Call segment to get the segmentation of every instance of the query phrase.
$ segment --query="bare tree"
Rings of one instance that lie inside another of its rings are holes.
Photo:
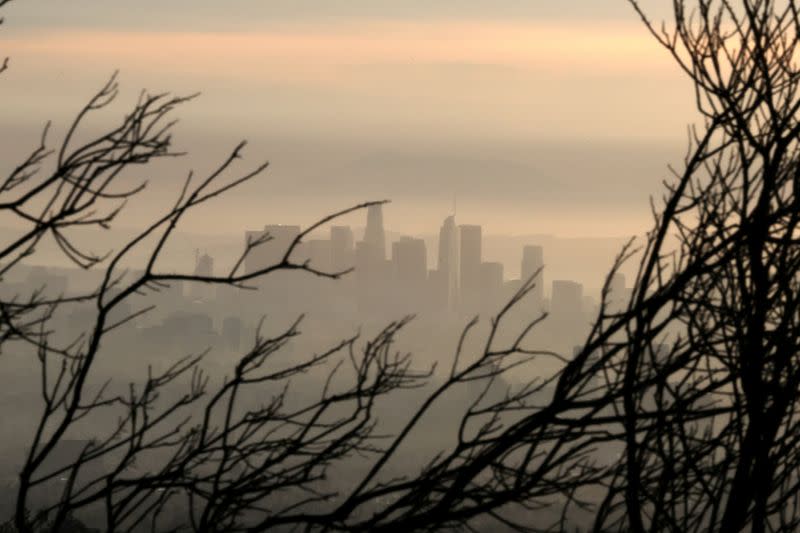
[[[433,494],[435,514],[465,503],[470,483],[481,479],[477,472],[514,465],[514,484],[531,475],[537,490],[549,482],[532,463],[496,460],[511,450],[535,451],[549,436],[554,456],[587,475],[564,481],[559,491],[570,495],[563,507],[566,516],[581,504],[591,505],[595,530],[792,531],[798,528],[798,446],[797,403],[800,375],[797,370],[798,308],[797,188],[798,172],[798,73],[796,62],[800,25],[796,3],[765,0],[676,2],[674,24],[657,27],[633,4],[655,37],[673,56],[692,81],[703,125],[689,130],[689,147],[681,169],[674,170],[661,206],[654,208],[655,226],[646,238],[633,293],[623,312],[607,313],[605,301],[583,349],[554,376],[555,389],[550,401],[491,437],[453,476],[457,481]],[[570,451],[597,446],[606,441],[622,447],[619,463],[575,462]],[[417,511],[418,525],[433,518]],[[535,502],[530,493],[514,501]],[[593,488],[604,488],[605,496],[598,499]],[[553,529],[565,529],[568,521],[562,520]]]
[[[263,173],[266,162],[242,174],[232,174],[245,144],[238,145],[214,171],[199,180],[190,173],[173,207],[112,253],[96,254],[80,246],[76,236],[109,228],[127,203],[135,200],[146,184],[124,188],[119,177],[132,166],[181,155],[172,150],[172,111],[192,97],[143,94],[119,125],[100,135],[81,142],[84,120],[106,109],[118,96],[115,76],[82,109],[54,150],[49,147],[46,126],[39,146],[12,171],[0,187],[0,208],[29,226],[0,252],[0,275],[8,275],[46,239],[54,241],[69,260],[84,269],[102,269],[104,276],[94,290],[72,297],[52,297],[40,292],[0,300],[0,349],[29,350],[41,367],[42,413],[19,474],[14,524],[17,531],[64,530],[82,509],[101,510],[105,531],[186,527],[198,531],[270,530],[278,528],[346,531],[468,529],[485,520],[520,531],[566,527],[570,505],[587,505],[579,489],[602,482],[610,467],[595,462],[596,447],[616,438],[602,427],[609,422],[600,415],[616,396],[602,395],[593,379],[600,365],[584,368],[589,350],[575,362],[526,346],[529,334],[545,316],[533,316],[510,337],[502,328],[510,312],[532,290],[535,279],[528,280],[494,319],[480,352],[470,358],[465,347],[478,322],[469,322],[457,347],[452,368],[394,436],[377,433],[376,401],[392,392],[424,385],[432,370],[413,370],[409,354],[395,352],[394,341],[409,319],[394,322],[363,344],[356,335],[288,367],[271,367],[273,357],[299,334],[300,322],[274,337],[258,334],[224,383],[212,388],[200,368],[202,356],[187,356],[121,394],[110,384],[96,387],[96,365],[105,355],[107,335],[150,310],[149,304],[119,316],[124,305],[176,282],[208,283],[243,288],[251,281],[278,271],[294,270],[335,279],[347,272],[323,272],[308,262],[293,259],[301,242],[311,231],[347,213],[375,204],[367,203],[329,215],[300,233],[289,245],[279,261],[242,274],[245,257],[271,237],[249,242],[227,276],[203,276],[160,270],[159,260],[184,215]],[[456,441],[420,468],[394,474],[390,466],[436,403],[464,383],[481,383],[483,392],[457,416]],[[53,466],[49,460],[79,422],[103,412],[117,413],[118,422],[83,445],[71,464]],[[489,394],[498,376],[542,357],[561,359],[564,371],[494,398]],[[53,318],[64,306],[89,303],[97,312],[83,335],[64,341],[52,331]],[[334,368],[315,399],[297,405],[291,401],[290,379],[327,363]],[[350,482],[330,486],[329,477],[353,464],[360,460],[364,471]],[[127,268],[134,249],[147,249],[145,267],[134,272]],[[553,524],[530,525],[546,509],[565,510]],[[623,320],[609,330],[596,329],[595,348],[624,326]],[[33,509],[36,491],[58,495],[41,509]],[[245,399],[251,390],[271,391],[268,400],[254,404]],[[176,394],[182,380],[189,379],[188,389]]]
[[[41,368],[42,411],[19,473],[13,526],[19,531],[63,531],[81,509],[101,510],[106,531],[186,527],[199,531],[229,531],[303,527],[311,529],[367,530],[463,527],[482,514],[510,524],[498,510],[510,502],[545,507],[572,482],[561,481],[567,471],[590,478],[592,469],[582,467],[587,451],[585,443],[561,453],[559,433],[528,437],[520,426],[518,444],[495,451],[495,441],[507,421],[535,408],[530,401],[548,386],[547,382],[531,384],[498,400],[484,401],[496,377],[535,357],[556,355],[527,349],[523,342],[542,317],[533,317],[507,345],[497,339],[502,319],[534,286],[530,279],[496,318],[482,352],[468,361],[462,343],[476,323],[467,326],[448,378],[432,392],[397,434],[391,437],[376,432],[375,404],[384,394],[424,385],[432,369],[414,370],[409,355],[395,350],[394,341],[409,318],[391,323],[365,343],[357,335],[286,367],[271,367],[273,356],[299,335],[300,320],[276,337],[258,334],[224,383],[212,389],[200,366],[203,355],[187,356],[119,393],[112,382],[97,386],[97,362],[106,356],[108,334],[153,309],[149,304],[118,316],[124,306],[176,282],[207,283],[246,289],[249,282],[279,271],[295,270],[335,280],[348,272],[324,272],[308,261],[294,259],[302,240],[311,232],[341,216],[377,204],[371,201],[327,216],[298,234],[277,262],[243,273],[244,259],[271,236],[249,242],[227,275],[207,276],[162,270],[158,263],[185,214],[259,176],[267,167],[266,162],[237,175],[234,171],[245,144],[239,144],[215,170],[199,179],[190,172],[174,206],[112,252],[96,253],[80,245],[78,236],[110,228],[119,214],[147,185],[124,186],[120,177],[133,166],[182,155],[172,149],[173,110],[192,98],[144,93],[118,125],[88,140],[83,126],[87,118],[107,110],[118,94],[115,75],[82,108],[62,139],[51,149],[46,125],[39,145],[0,183],[0,209],[28,226],[0,251],[0,276],[7,276],[49,238],[72,263],[84,269],[101,269],[104,275],[94,290],[68,297],[47,295],[42,291],[0,299],[0,349],[31,353]],[[462,415],[455,446],[435,458],[419,472],[395,477],[387,468],[434,403],[459,384],[485,382],[484,392]],[[84,444],[71,464],[53,466],[49,459],[80,422],[111,411],[119,421]],[[53,318],[65,305],[90,304],[97,312],[83,334],[65,341],[53,329]],[[325,364],[334,367],[315,399],[298,405],[291,401],[291,379]],[[351,485],[328,487],[327,477],[359,457],[368,466]],[[143,269],[129,269],[133,251],[147,249]],[[250,391],[270,391],[269,398],[254,405],[244,399]],[[37,509],[37,491],[57,496]],[[189,388],[175,393],[185,379]]]
[[[299,234],[276,263],[242,274],[243,259],[270,237],[249,243],[226,276],[203,276],[160,270],[158,261],[184,214],[263,173],[266,163],[232,176],[244,144],[201,180],[190,175],[173,207],[112,254],[93,254],[79,246],[74,236],[108,227],[142,187],[120,188],[119,175],[127,168],[172,156],[170,113],[188,98],[144,94],[117,128],[78,144],[84,118],[106,108],[117,95],[115,77],[90,100],[55,149],[48,149],[47,138],[0,185],[0,208],[30,226],[0,252],[0,274],[6,275],[50,237],[77,266],[104,270],[103,282],[87,294],[53,299],[41,293],[0,300],[0,350],[21,347],[35,353],[41,367],[43,412],[19,477],[15,521],[17,530],[62,529],[80,509],[101,508],[106,530],[168,530],[181,526],[198,531],[294,529],[357,531],[470,530],[488,523],[520,531],[567,530],[585,516],[595,530],[764,531],[796,529],[800,520],[797,403],[798,276],[797,217],[799,75],[795,64],[800,18],[794,1],[673,0],[674,23],[658,27],[632,2],[646,25],[693,82],[703,125],[690,129],[687,156],[666,185],[663,205],[653,207],[655,224],[640,250],[626,245],[609,272],[599,313],[582,349],[571,359],[527,346],[529,335],[545,316],[530,317],[509,339],[508,315],[534,286],[531,278],[495,317],[478,353],[470,357],[466,348],[476,334],[474,320],[465,328],[446,379],[427,392],[396,434],[381,433],[377,406],[385,395],[429,385],[432,369],[414,369],[410,355],[396,351],[395,342],[410,317],[391,323],[365,342],[357,334],[289,366],[273,367],[274,356],[300,333],[301,321],[275,336],[258,334],[223,384],[212,386],[200,369],[201,356],[186,357],[121,394],[90,387],[108,333],[150,309],[147,305],[119,318],[115,312],[140,295],[180,281],[240,287],[277,271],[293,270],[335,279],[347,272],[327,272],[296,258],[299,244],[311,231],[370,202],[327,216]],[[391,467],[435,404],[465,383],[479,383],[483,392],[459,413],[453,442],[419,468],[396,474]],[[85,445],[73,463],[53,470],[46,461],[76,423],[103,410],[118,413],[120,422]],[[53,315],[63,306],[90,301],[98,313],[83,337],[58,341],[50,329]],[[503,373],[541,358],[557,358],[562,366],[552,376],[493,397],[492,387]],[[624,310],[612,312],[607,305],[609,280],[619,267],[638,252],[640,263],[633,293]],[[290,380],[324,365],[334,368],[313,400],[292,402]],[[46,517],[28,513],[32,493],[57,478],[65,479]],[[125,268],[134,249],[148,249],[145,268],[133,274]],[[358,464],[354,479],[330,479]],[[269,390],[268,399],[253,403],[248,393]],[[89,476],[98,460],[111,465],[109,470]],[[189,389],[175,393],[185,378]],[[553,521],[541,523],[547,509]]]
[[[492,448],[502,417],[535,408],[527,401],[548,384],[532,384],[495,402],[482,402],[485,392],[464,413],[455,448],[435,459],[418,474],[386,478],[386,466],[434,402],[461,382],[484,381],[486,392],[496,376],[537,356],[556,355],[526,349],[522,343],[541,317],[531,320],[509,345],[499,345],[495,338],[504,315],[534,287],[530,280],[496,318],[483,350],[476,359],[463,364],[460,344],[449,378],[433,392],[397,435],[388,440],[376,432],[375,402],[382,395],[423,385],[431,370],[414,371],[409,355],[394,351],[393,341],[408,319],[392,323],[359,348],[357,335],[289,367],[270,370],[271,357],[299,334],[300,320],[277,337],[258,336],[223,385],[211,391],[199,366],[202,356],[186,357],[130,388],[128,394],[110,393],[106,386],[90,394],[94,367],[103,354],[105,336],[151,308],[145,307],[113,320],[113,312],[135,296],[177,281],[237,286],[279,270],[298,270],[335,279],[347,272],[323,272],[307,261],[295,262],[292,258],[305,235],[340,216],[375,204],[368,202],[326,217],[300,233],[286,249],[281,260],[245,274],[239,272],[246,256],[270,237],[249,243],[228,274],[216,277],[159,271],[157,262],[184,213],[261,174],[266,163],[243,175],[227,178],[244,145],[239,145],[215,171],[196,182],[190,174],[175,206],[108,257],[79,248],[72,232],[97,231],[111,225],[126,201],[134,199],[144,185],[118,190],[115,180],[126,167],[176,155],[171,149],[169,113],[187,98],[144,94],[120,125],[104,135],[72,147],[84,118],[107,107],[117,94],[115,77],[87,103],[56,150],[46,149],[46,140],[5,180],[0,207],[29,222],[32,227],[3,251],[3,274],[14,268],[50,235],[69,259],[84,269],[103,267],[103,279],[95,291],[80,296],[49,299],[36,292],[31,298],[1,301],[3,347],[27,347],[39,357],[44,408],[19,476],[15,523],[17,530],[61,530],[82,508],[102,508],[104,530],[169,529],[177,524],[199,531],[263,530],[300,526],[316,529],[367,530],[459,526],[486,512],[506,522],[495,510],[508,503],[541,501],[540,506],[564,490],[563,473],[586,454],[581,446],[566,454],[543,450],[554,437],[526,438],[494,458]],[[86,443],[73,463],[49,469],[48,458],[80,420],[108,410],[119,413],[118,423]],[[89,301],[98,310],[85,335],[59,343],[49,328],[52,316],[64,305]],[[333,359],[338,361],[315,400],[299,406],[290,405],[289,380]],[[369,468],[349,487],[324,489],[329,470],[358,454],[365,456]],[[62,479],[57,500],[31,518],[28,506],[37,487],[52,491],[54,480]],[[133,275],[120,267],[136,246],[150,246],[145,268]],[[270,399],[253,407],[242,400],[247,390],[274,384]],[[536,464],[536,473],[520,478],[513,463]],[[169,389],[186,376],[190,378],[188,390],[176,396]],[[155,453],[159,458],[155,467],[136,469],[137,464]],[[100,461],[111,467],[95,475],[92,466]],[[54,170],[43,173],[41,164],[54,158]]]
[[[601,481],[607,468],[593,464],[594,446],[608,440],[608,434],[583,423],[605,404],[585,399],[598,393],[587,375],[568,371],[492,398],[489,392],[499,375],[539,358],[562,358],[557,354],[529,348],[525,342],[544,315],[531,317],[506,343],[502,326],[508,315],[533,288],[535,279],[528,280],[493,320],[480,352],[470,357],[465,347],[478,321],[472,321],[464,331],[447,378],[407,414],[407,421],[394,436],[377,432],[376,401],[392,392],[425,385],[432,369],[414,370],[409,354],[395,351],[394,341],[409,318],[392,323],[363,344],[357,335],[285,368],[270,367],[273,357],[299,334],[300,321],[275,337],[257,336],[224,383],[213,389],[200,369],[201,355],[183,358],[121,394],[110,385],[95,388],[94,370],[107,349],[103,340],[113,331],[152,308],[147,305],[115,317],[125,303],[179,281],[246,287],[246,283],[277,271],[296,270],[334,280],[347,272],[320,272],[311,262],[293,260],[301,241],[312,231],[342,215],[373,205],[372,201],[327,216],[297,235],[278,262],[241,274],[246,255],[271,237],[249,242],[227,275],[206,276],[159,270],[159,260],[183,215],[260,174],[267,165],[230,177],[244,145],[239,145],[218,168],[199,181],[190,174],[174,206],[111,254],[95,254],[78,246],[75,235],[109,227],[128,201],[133,201],[145,185],[118,189],[118,178],[126,168],[177,155],[171,148],[171,111],[189,98],[143,94],[119,126],[98,137],[77,144],[85,118],[108,107],[118,93],[114,77],[88,102],[55,150],[47,149],[46,127],[40,146],[9,175],[0,194],[0,207],[31,225],[2,252],[3,275],[15,268],[48,236],[78,266],[105,272],[96,290],[78,296],[51,298],[40,293],[0,301],[3,349],[28,349],[40,363],[43,410],[20,472],[14,524],[19,531],[62,530],[81,509],[101,509],[105,530],[169,530],[180,525],[195,530],[337,529],[346,531],[468,529],[477,521],[490,520],[514,529],[532,530],[530,512],[564,508],[563,500],[583,504],[576,488]],[[458,415],[455,442],[425,464],[397,475],[389,465],[408,444],[433,405],[464,383],[482,383],[482,393]],[[78,423],[101,412],[116,412],[119,421],[83,445],[74,461],[54,468],[48,459]],[[52,318],[63,306],[89,302],[97,312],[83,336],[62,341],[51,330]],[[325,364],[334,367],[315,399],[296,406],[291,400],[290,379]],[[353,464],[360,460],[364,471],[351,482],[330,486],[329,477]],[[32,515],[29,511],[37,490],[55,491],[59,497]],[[126,261],[137,247],[149,250],[143,270],[129,271]],[[245,400],[251,390],[270,391],[269,400],[254,404]],[[182,379],[189,379],[188,390],[175,394]],[[100,471],[92,467],[99,462],[109,467]],[[52,171],[42,170],[52,160]]]
[[[0,63],[0,74],[5,71],[8,67],[9,60],[7,56],[2,58],[2,63]],[[1,8],[6,4],[10,2],[10,0],[0,0],[0,8]],[[4,20],[1,16],[0,19],[0,25],[2,25],[4,21]]]
[[[698,110],[704,119],[702,126],[690,131],[690,145],[683,168],[668,185],[664,208],[659,210],[628,312],[627,331],[611,386],[621,387],[624,396],[618,407],[625,429],[626,456],[596,517],[596,529],[708,531],[792,531],[798,528],[798,384],[798,257],[797,238],[798,121],[800,73],[796,64],[800,25],[795,1],[747,0],[740,2],[674,0],[674,22],[659,26],[651,22],[636,2],[631,2],[655,38],[663,45],[694,84]]]

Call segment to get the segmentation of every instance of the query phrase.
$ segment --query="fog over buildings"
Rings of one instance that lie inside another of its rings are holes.
[[[421,322],[459,324],[475,314],[490,315],[497,312],[526,280],[536,275],[536,285],[526,299],[528,313],[549,312],[556,335],[549,340],[569,347],[595,315],[605,274],[618,243],[612,239],[605,242],[605,250],[589,252],[582,260],[594,261],[592,281],[566,279],[575,270],[564,272],[547,263],[551,245],[556,256],[572,246],[545,235],[525,240],[495,237],[503,246],[486,247],[482,224],[460,224],[457,213],[444,216],[436,240],[413,235],[388,234],[383,224],[384,214],[393,204],[377,204],[357,213],[363,217],[363,228],[329,224],[309,237],[301,238],[301,226],[271,222],[258,229],[243,229],[240,242],[193,251],[193,274],[202,278],[218,274],[232,263],[231,251],[251,247],[240,269],[246,275],[283,261],[289,247],[298,241],[289,258],[321,273],[348,272],[341,280],[319,279],[299,272],[278,272],[252,283],[262,290],[253,292],[198,283],[173,283],[151,296],[159,300],[154,314],[162,319],[165,331],[197,331],[220,334],[230,346],[241,342],[243,320],[253,323],[260,313],[287,318],[296,313],[307,313],[313,318],[326,318],[353,323],[375,323],[406,314],[417,314]],[[10,278],[6,290],[41,287],[49,293],[77,293],[91,285],[92,273],[70,268],[40,265],[20,267],[19,276]],[[625,276],[618,272],[609,284],[615,300],[625,298]],[[145,315],[136,327],[153,322]],[[173,265],[179,269],[187,254]],[[503,257],[492,256],[499,249],[504,250]],[[213,250],[226,257],[212,257]],[[575,261],[567,254],[566,263]]]
[[[623,246],[652,226],[651,197],[659,201],[668,163],[683,156],[685,124],[696,120],[690,87],[623,1],[522,2],[503,0],[410,1],[406,2],[279,0],[139,2],[135,8],[120,2],[19,0],[4,7],[0,58],[10,55],[12,68],[2,74],[0,108],[7,133],[0,140],[0,174],[10,171],[40,140],[42,125],[52,119],[51,136],[59,141],[70,133],[70,119],[113,71],[120,70],[120,99],[86,123],[70,143],[88,142],[123,117],[142,89],[201,95],[181,106],[173,137],[181,156],[126,167],[118,177],[119,190],[147,185],[113,222],[85,232],[69,230],[73,245],[104,258],[175,206],[188,177],[213,175],[240,139],[249,141],[224,174],[230,181],[270,161],[265,172],[184,215],[155,265],[147,264],[158,236],[144,238],[106,280],[102,268],[77,268],[62,235],[48,234],[1,279],[0,300],[65,298],[42,328],[42,337],[75,347],[102,337],[103,356],[95,361],[86,391],[98,392],[106,381],[119,397],[136,392],[127,383],[198,356],[190,386],[207,378],[216,387],[246,367],[247,351],[259,346],[274,372],[241,402],[248,407],[285,399],[290,408],[320,400],[341,365],[359,374],[353,353],[371,348],[389,327],[403,327],[385,353],[411,354],[425,385],[376,402],[377,431],[390,433],[403,426],[408,409],[446,380],[463,347],[465,361],[481,352],[497,315],[533,278],[536,285],[507,313],[498,343],[546,315],[531,331],[528,344],[543,352],[573,356],[596,318],[609,269]],[[501,399],[511,388],[541,383],[543,397],[554,390],[546,381],[562,364],[558,356],[515,367],[486,386],[466,380],[425,418],[421,430],[386,475],[406,475],[405,464],[421,464],[448,441],[464,407],[481,398]],[[29,362],[39,355],[29,348],[0,355],[8,371],[0,375],[0,411],[3,433],[14,436],[0,443],[0,481],[12,487],[38,421],[29,411],[40,407],[42,374]],[[114,426],[114,417],[105,411],[72,427],[49,461],[72,463],[94,435]],[[106,301],[119,295],[126,283],[150,268],[179,279],[143,284],[108,315],[108,329],[92,330],[103,304],[81,296],[109,283]],[[630,294],[635,258],[608,279],[607,312],[621,311]],[[0,242],[9,247],[31,220],[0,212]],[[314,479],[314,490],[349,481],[357,469],[347,462],[328,479]],[[366,202],[370,205],[304,232],[323,217]],[[591,459],[615,461],[617,451],[600,447]],[[209,283],[213,276],[255,276],[240,282]],[[296,372],[285,370],[305,358],[313,361]],[[472,319],[477,319],[473,336],[460,337]],[[272,265],[285,267],[262,277],[253,275]],[[12,511],[1,501],[0,522]],[[149,457],[135,468],[155,468]]]

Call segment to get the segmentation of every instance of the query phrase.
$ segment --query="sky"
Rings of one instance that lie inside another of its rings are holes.
[[[458,222],[483,225],[487,233],[549,233],[568,237],[628,236],[648,229],[650,195],[658,196],[669,163],[679,163],[685,146],[686,126],[696,120],[691,86],[646,30],[626,0],[450,0],[446,2],[343,0],[228,1],[186,0],[128,2],[16,0],[5,9],[0,54],[11,56],[11,68],[0,80],[0,107],[5,123],[0,144],[0,171],[12,167],[22,149],[35,145],[42,123],[53,119],[55,140],[91,93],[113,72],[119,69],[122,91],[117,105],[87,124],[86,136],[115,122],[142,90],[203,94],[177,113],[176,144],[190,155],[139,172],[151,182],[148,200],[130,211],[121,223],[135,226],[170,204],[188,168],[207,173],[241,138],[249,141],[242,170],[269,159],[269,172],[186,220],[190,231],[231,234],[273,223],[306,224],[331,211],[366,200],[392,199],[385,212],[386,226],[401,233],[435,233],[456,202]],[[668,15],[663,1],[647,0],[641,6],[656,20]]]

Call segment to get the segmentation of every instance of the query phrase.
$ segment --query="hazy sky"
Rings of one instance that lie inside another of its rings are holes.
[[[120,102],[130,104],[141,88],[204,93],[180,112],[179,145],[192,153],[188,158],[152,169],[153,195],[166,203],[186,168],[206,170],[242,137],[250,139],[247,164],[266,158],[273,164],[267,175],[188,221],[195,230],[229,233],[277,222],[303,223],[336,208],[367,199],[390,198],[394,203],[386,210],[386,225],[399,231],[434,233],[458,196],[458,222],[483,224],[489,233],[552,233],[564,235],[625,235],[641,231],[647,222],[649,194],[657,194],[668,162],[680,159],[687,124],[694,119],[691,87],[645,30],[626,0],[450,0],[446,2],[353,0],[228,1],[190,0],[115,2],[96,0],[16,0],[6,8],[0,53],[12,56],[11,70],[0,81],[4,122],[0,155],[4,170],[13,164],[21,146],[34,144],[38,126],[54,118],[57,132],[108,74],[119,68],[123,90]],[[648,0],[642,5],[657,18],[666,14],[663,1]],[[119,116],[125,108],[119,106],[94,124],[98,127]],[[160,203],[155,200],[138,209],[136,217],[148,216]]]

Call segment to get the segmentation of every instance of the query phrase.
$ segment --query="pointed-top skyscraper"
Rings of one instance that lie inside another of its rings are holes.
[[[446,299],[448,309],[455,310],[458,302],[458,290],[459,282],[458,278],[459,268],[458,258],[459,254],[459,246],[457,229],[455,221],[455,217],[452,215],[446,218],[440,230],[439,241],[439,250],[438,263],[439,279],[443,286],[444,296]]]
[[[383,224],[382,204],[369,206],[367,214],[367,223],[364,238],[364,242],[371,248],[371,253],[375,255],[375,259],[379,261],[385,261],[386,257],[385,236]]]
[[[383,225],[382,204],[369,206],[367,213],[367,223],[363,240],[356,245],[355,254],[355,262],[359,308],[368,312],[373,312],[379,305],[382,300],[382,290],[386,289],[391,264],[386,261],[385,236]]]

